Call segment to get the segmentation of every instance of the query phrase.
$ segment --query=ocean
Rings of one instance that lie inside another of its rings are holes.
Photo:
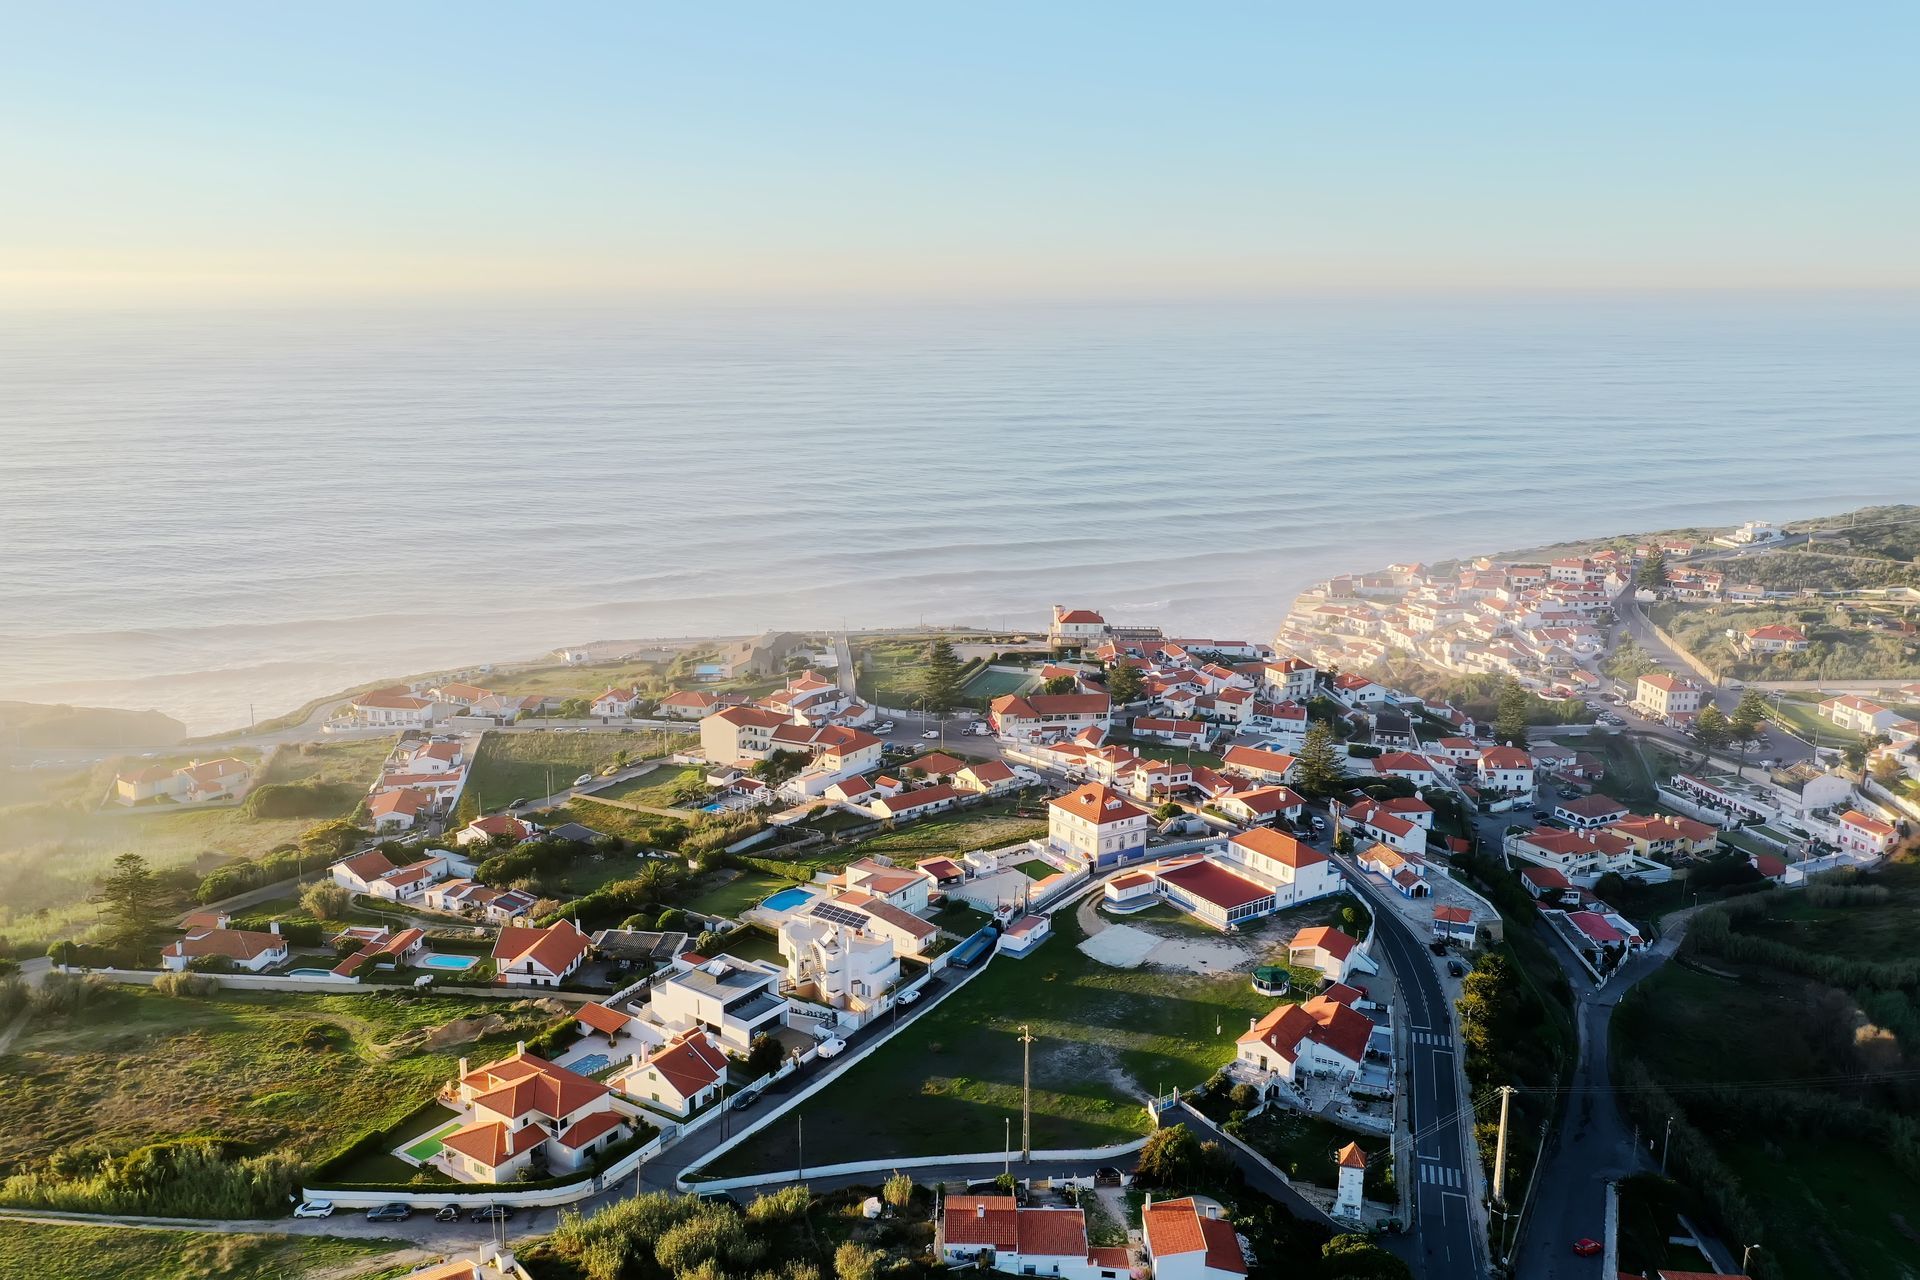
[[[1056,600],[1187,633],[1267,639],[1295,591],[1328,573],[1634,530],[1804,516],[1914,497],[1920,461],[1920,302],[1909,296],[1599,297],[1332,299],[1177,304],[556,308],[0,313],[0,698],[160,708],[202,733],[244,724],[360,681],[602,640],[932,622],[1037,627]]]

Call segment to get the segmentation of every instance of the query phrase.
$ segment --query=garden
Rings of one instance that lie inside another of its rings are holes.
[[[220,1277],[225,1280],[351,1280],[401,1273],[410,1263],[391,1271],[379,1266],[380,1257],[413,1248],[406,1241],[359,1237],[257,1235],[10,1221],[0,1233],[0,1275],[45,1280],[178,1280],[183,1276]]]
[[[650,753],[660,752],[662,739],[656,735],[608,731],[561,732],[561,731],[487,732],[477,750],[460,806],[462,814],[492,812],[516,800],[541,798],[563,791],[581,774],[597,774],[611,766],[644,759]]]

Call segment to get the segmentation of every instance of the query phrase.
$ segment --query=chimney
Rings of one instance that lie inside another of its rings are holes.
[[[280,924],[277,919],[269,923],[269,932],[277,936],[280,932]]]
[[[526,1053],[526,1045],[524,1040],[519,1040],[516,1044],[516,1056],[523,1055]]]
[[[458,1062],[458,1070],[459,1076],[463,1079],[468,1074],[469,1070],[468,1060],[465,1056],[461,1056]]]
[[[976,1204],[976,1219],[984,1219],[986,1212],[984,1200]]]

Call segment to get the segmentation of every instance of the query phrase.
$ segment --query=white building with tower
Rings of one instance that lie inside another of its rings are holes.
[[[1350,1142],[1336,1154],[1337,1174],[1336,1194],[1330,1217],[1360,1221],[1363,1215],[1364,1198],[1363,1190],[1366,1156],[1356,1143]]]

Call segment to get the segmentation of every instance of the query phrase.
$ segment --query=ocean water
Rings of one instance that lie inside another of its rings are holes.
[[[1038,626],[1055,600],[1194,632],[1266,638],[1298,588],[1333,571],[1654,527],[1800,516],[1916,496],[1920,459],[1920,303],[1909,296],[1331,300],[1175,305],[415,310],[193,313],[0,313],[0,697],[160,707],[204,732],[243,723],[361,680],[608,639],[942,621]]]

